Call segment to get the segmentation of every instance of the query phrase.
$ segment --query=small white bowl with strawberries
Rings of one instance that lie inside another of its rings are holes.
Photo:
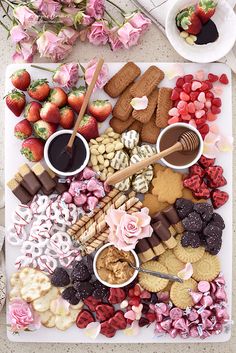
[[[205,63],[216,61],[228,54],[232,48],[236,40],[236,26],[236,16],[230,4],[225,0],[173,0],[166,18],[166,31],[168,39],[174,48],[180,55],[186,59],[194,62]]]

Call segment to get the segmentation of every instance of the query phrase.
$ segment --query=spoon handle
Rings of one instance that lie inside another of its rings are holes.
[[[164,273],[156,271],[155,271],[144,269],[140,267],[141,268],[136,268],[136,270],[138,270],[140,272],[146,273],[151,275],[157,277],[169,280],[175,282],[183,283],[183,281],[180,277],[173,275],[171,275]]]
[[[119,182],[135,174],[141,170],[147,167],[151,164],[152,164],[158,160],[174,152],[182,150],[182,146],[180,142],[178,142],[174,144],[174,145],[167,149],[159,153],[145,159],[137,163],[125,168],[122,170],[118,171],[111,176],[105,182],[109,185],[114,185]]]

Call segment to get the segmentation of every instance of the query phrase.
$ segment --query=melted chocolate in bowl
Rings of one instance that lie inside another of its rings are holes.
[[[160,152],[170,147],[176,143],[179,139],[182,134],[187,131],[191,131],[191,130],[185,127],[178,126],[176,127],[171,128],[164,133],[160,141]],[[199,151],[199,148],[195,149],[197,150],[191,151],[181,151],[175,152],[164,158],[167,162],[173,165],[180,166],[188,164],[192,162],[196,157]]]
[[[48,151],[48,156],[49,160],[53,166],[55,168],[59,171],[64,172],[73,172],[78,169],[82,166],[87,156],[87,152],[84,144],[82,140],[76,135],[72,148],[72,157],[69,164],[62,160],[67,157],[63,153],[69,140],[71,136],[68,132],[57,136],[52,140],[49,146]]]

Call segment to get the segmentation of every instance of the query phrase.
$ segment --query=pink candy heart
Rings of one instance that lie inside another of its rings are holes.
[[[125,318],[133,321],[136,319],[136,315],[133,310],[128,310],[130,311],[127,311],[124,315]]]
[[[179,112],[177,108],[175,107],[173,107],[173,108],[169,110],[168,114],[171,116],[179,116]]]
[[[199,93],[198,97],[198,101],[204,103],[206,102],[206,99],[205,94],[206,93],[202,92],[200,93]]]
[[[195,91],[199,89],[202,85],[199,81],[193,81],[191,88],[192,88],[192,91]]]
[[[204,103],[198,101],[194,101],[194,105],[197,111],[198,110],[202,110],[204,107]]]
[[[205,115],[205,111],[203,110],[199,110],[195,113],[195,117],[198,119],[199,119],[203,116]]]

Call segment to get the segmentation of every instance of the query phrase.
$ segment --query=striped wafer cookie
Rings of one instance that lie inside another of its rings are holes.
[[[110,79],[104,87],[104,90],[109,96],[114,98],[119,96],[141,73],[140,69],[136,64],[132,62],[128,62]]]
[[[148,96],[148,105],[146,109],[140,110],[133,110],[132,115],[134,119],[144,124],[150,121],[151,118],[157,106],[158,92],[157,88],[156,90],[155,88],[152,93]]]
[[[164,72],[157,67],[153,65],[148,68],[140,78],[137,82],[136,81],[132,87],[131,87],[130,91],[133,97],[138,97],[149,96],[159,83],[163,80],[164,76]]]
[[[171,108],[172,108],[172,104],[171,97],[172,90],[173,89],[164,87],[159,89],[158,101],[156,113],[156,126],[160,128],[163,128],[167,126],[168,124],[169,115],[168,113]]]
[[[113,109],[113,116],[123,121],[126,121],[132,113],[133,108],[132,107],[130,103],[130,102],[132,99],[133,98],[130,92],[130,87],[131,89],[132,85],[131,83],[119,97]]]

